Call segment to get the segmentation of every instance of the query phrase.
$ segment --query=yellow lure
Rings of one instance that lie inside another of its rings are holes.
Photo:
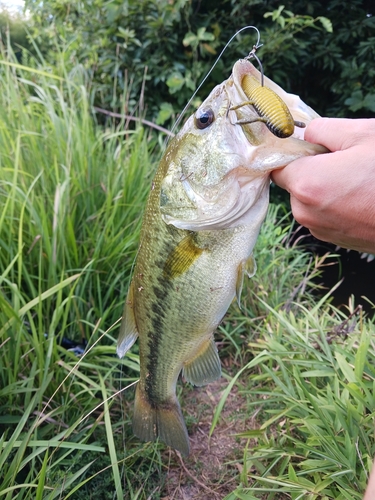
[[[287,106],[281,98],[272,90],[266,86],[262,86],[254,76],[246,74],[242,79],[241,86],[249,100],[241,105],[251,104],[260,117],[250,121],[263,121],[268,129],[276,136],[280,138],[286,138],[291,136],[294,132],[294,126],[304,127],[306,125],[301,122],[295,122]],[[251,122],[246,120],[246,123]]]

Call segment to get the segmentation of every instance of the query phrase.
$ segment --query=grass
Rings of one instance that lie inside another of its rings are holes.
[[[259,429],[241,433],[241,439],[248,439],[244,452],[239,487],[225,499],[279,498],[276,494],[285,493],[285,498],[300,499],[362,499],[375,451],[374,434],[374,385],[375,381],[374,358],[374,329],[372,323],[353,316],[348,322],[344,314],[326,305],[314,311],[297,304],[295,311],[276,310],[264,304],[269,311],[266,319],[269,332],[263,332],[263,336],[249,342],[248,347],[254,357],[243,369],[248,377],[242,390],[247,398],[247,414],[259,413]],[[214,419],[214,426],[217,421],[224,401],[221,401]]]
[[[144,128],[127,129],[121,121],[97,125],[91,112],[90,95],[79,70],[68,72],[62,66],[51,73],[31,60],[29,68],[21,66],[10,53],[0,59],[0,499],[154,499],[166,497],[169,472],[182,464],[167,455],[163,443],[141,443],[132,436],[130,422],[133,385],[138,375],[137,346],[121,361],[114,356],[117,330],[137,245],[140,219],[155,166],[153,151],[156,140]],[[317,258],[288,243],[292,229],[281,207],[272,206],[256,247],[258,272],[244,287],[241,310],[234,303],[217,334],[229,384],[215,410],[211,432],[220,427],[229,391],[239,390],[241,408],[233,428],[242,454],[233,460],[229,449],[225,465],[230,468],[232,491],[226,499],[361,499],[374,453],[374,324],[351,306],[345,313],[330,306],[329,295],[317,300],[319,272],[333,257]],[[86,353],[80,357],[62,346],[64,337],[83,344]],[[183,407],[190,431],[200,426],[189,407]],[[192,475],[204,474],[208,462],[201,462]],[[246,428],[248,415],[256,417],[256,428]],[[219,482],[227,483],[227,475],[218,470]],[[206,483],[199,498],[203,498],[212,485]],[[186,476],[184,469],[180,469],[179,478]]]
[[[119,401],[112,399],[120,387],[126,387],[136,379],[138,368],[135,354],[119,363],[115,357],[114,325],[119,319],[136,250],[140,219],[153,169],[153,160],[149,157],[154,143],[143,129],[125,130],[122,123],[112,124],[103,129],[94,123],[85,86],[73,75],[55,75],[23,67],[11,55],[0,61],[1,110],[0,115],[0,403],[0,496],[7,498],[66,498],[76,495],[77,484],[84,487],[95,460],[109,450],[109,468],[114,480],[117,498],[123,498],[119,460],[124,460],[124,449],[121,434],[124,419]],[[64,337],[87,345],[85,356],[79,359],[60,345]],[[82,460],[88,454],[91,461]]]

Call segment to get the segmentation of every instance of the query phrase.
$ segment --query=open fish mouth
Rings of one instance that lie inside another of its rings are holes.
[[[325,152],[321,146],[313,145],[301,140],[303,134],[300,130],[288,138],[283,138],[271,132],[250,102],[243,89],[242,82],[245,77],[259,78],[259,72],[252,64],[245,60],[240,60],[235,65],[231,77],[225,82],[215,88],[211,94],[184,126],[177,139],[180,150],[180,154],[171,153],[168,168],[161,183],[160,194],[160,212],[164,222],[173,225],[177,228],[194,231],[224,229],[239,226],[243,217],[255,206],[259,198],[265,199],[264,191],[269,187],[269,175],[272,170],[282,167],[301,156]],[[281,95],[290,106],[293,118],[303,119],[306,123],[318,115],[309,108],[296,96],[291,95],[269,80],[265,78],[266,83],[272,88],[271,93]]]

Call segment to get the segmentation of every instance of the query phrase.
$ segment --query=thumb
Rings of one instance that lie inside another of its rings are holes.
[[[306,129],[304,137],[305,140],[316,144],[320,144],[326,147],[333,152],[348,149],[353,146],[361,143],[371,137],[373,138],[375,134],[375,119],[356,119],[334,118],[317,118],[311,122]]]

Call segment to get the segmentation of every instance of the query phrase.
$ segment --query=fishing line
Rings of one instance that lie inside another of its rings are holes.
[[[215,67],[221,58],[223,54],[227,48],[231,43],[236,36],[243,31],[248,29],[252,29],[256,30],[258,36],[257,41],[252,50],[245,59],[255,57],[260,65],[261,69],[262,81],[263,86],[263,69],[261,64],[258,58],[254,52],[264,44],[260,44],[260,33],[257,27],[249,25],[244,27],[239,30],[231,37],[222,50],[214,63],[211,68],[197,88],[182,111],[180,115],[172,127],[171,130],[172,133],[179,124],[190,105],[192,101]]]

